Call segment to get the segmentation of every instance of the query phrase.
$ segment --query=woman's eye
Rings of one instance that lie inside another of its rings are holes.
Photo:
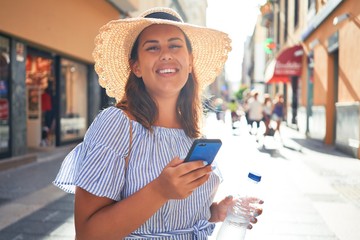
[[[148,51],[155,51],[159,49],[157,46],[151,46],[146,49]]]
[[[182,45],[170,45],[170,48],[174,49],[177,48],[182,48]]]

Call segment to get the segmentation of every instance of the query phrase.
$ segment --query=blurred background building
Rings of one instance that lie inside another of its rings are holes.
[[[94,46],[94,39],[100,27],[111,20],[135,16],[150,7],[161,6],[174,8],[181,14],[185,21],[200,25],[205,25],[207,0],[187,0],[179,1],[169,0],[149,1],[133,0],[81,0],[47,1],[5,0],[1,2],[0,13],[0,158],[21,156],[32,150],[41,147],[54,147],[81,141],[87,128],[99,111],[114,101],[107,98],[104,91],[98,84],[91,54]]]
[[[278,92],[284,95],[287,108],[286,123],[312,138],[319,139],[353,156],[360,158],[359,140],[360,136],[360,74],[357,64],[360,57],[358,43],[360,32],[360,1],[354,0],[310,0],[306,1],[294,0],[269,0],[260,7],[261,18],[256,25],[252,39],[246,44],[251,51],[247,51],[244,56],[243,66],[245,70],[242,80],[244,84],[250,84],[251,89],[256,88],[259,82],[265,83],[264,92],[269,93],[273,96]],[[266,54],[263,61],[256,57],[258,53],[256,47],[259,42],[263,42],[263,48]],[[256,69],[262,69],[265,61],[266,66],[262,79],[257,78]],[[265,29],[265,35],[257,34]]]
[[[207,0],[104,0],[50,1],[2,0],[0,11],[0,159],[24,155],[30,150],[45,146],[55,147],[80,141],[99,110],[113,103],[113,99],[107,98],[103,89],[99,87],[91,55],[99,28],[110,20],[135,16],[152,6],[163,6],[173,8],[180,13],[186,22],[206,26],[206,18]],[[360,50],[356,44],[360,36],[359,26],[360,0],[269,0],[259,7],[259,16],[251,36],[245,41],[243,60],[238,66],[243,70],[238,89],[226,80],[226,73],[222,72],[217,79],[208,89],[207,96],[228,101],[236,95],[240,91],[255,89],[262,93],[267,93],[274,97],[278,93],[284,94],[287,113],[284,119],[288,125],[312,138],[319,139],[360,159],[360,74],[357,64],[360,59]],[[43,143],[44,135],[48,136],[47,141]]]

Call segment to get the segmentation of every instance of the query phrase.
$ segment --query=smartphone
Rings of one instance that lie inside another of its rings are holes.
[[[208,165],[212,163],[216,156],[223,142],[219,139],[195,139],[184,161],[185,162],[187,162],[197,160],[201,160],[205,161],[209,164]]]

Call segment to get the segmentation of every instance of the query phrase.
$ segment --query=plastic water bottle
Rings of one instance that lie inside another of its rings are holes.
[[[253,211],[255,206],[259,203],[258,194],[258,184],[261,180],[261,175],[257,174],[253,172],[249,172],[248,177],[246,183],[242,188],[242,194],[237,195],[232,207],[229,208],[227,215],[217,235],[217,240],[240,240],[245,239],[246,231],[248,226],[250,222],[250,218],[254,215]]]

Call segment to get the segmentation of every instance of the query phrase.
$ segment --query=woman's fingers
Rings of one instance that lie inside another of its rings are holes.
[[[261,208],[257,208],[256,210],[255,208],[253,215],[256,217],[260,215],[261,215],[263,210]]]
[[[204,161],[198,161],[183,163],[183,161],[178,158],[175,158],[166,166],[156,181],[161,185],[161,189],[163,189],[162,194],[164,195],[169,199],[181,199],[185,198],[191,194],[195,189],[205,183],[208,179],[210,175],[211,170],[211,166],[205,166]]]
[[[255,217],[251,217],[250,220],[250,222],[254,224],[257,223],[257,218]]]

